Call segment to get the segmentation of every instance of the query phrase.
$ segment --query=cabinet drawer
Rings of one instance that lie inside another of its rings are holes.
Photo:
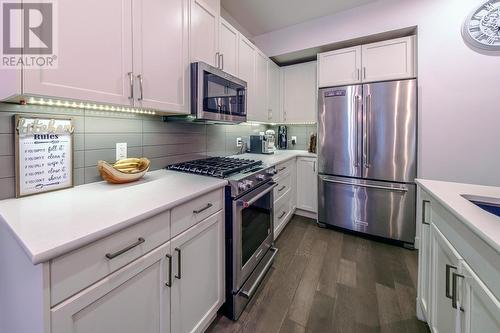
[[[217,190],[199,197],[172,209],[172,237],[178,235],[204,219],[215,213],[223,208],[223,190]]]
[[[52,260],[50,264],[51,302],[52,307],[83,289],[124,266],[162,244],[170,240],[170,211],[166,211],[128,228],[67,254]]]
[[[276,239],[279,235],[285,226],[290,217],[293,212],[292,202],[291,197],[292,192],[290,189],[283,195],[282,195],[280,199],[275,202],[274,209],[274,238]]]
[[[274,178],[276,180],[280,177],[284,175],[285,173],[290,172],[293,167],[293,166],[295,163],[295,159],[293,159],[276,165],[277,174],[276,175]]]
[[[283,175],[275,179],[275,182],[278,184],[276,188],[275,186],[274,193],[274,201],[276,202],[291,189],[292,185],[291,178],[291,172],[285,170]]]

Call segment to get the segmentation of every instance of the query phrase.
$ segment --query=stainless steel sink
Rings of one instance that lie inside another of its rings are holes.
[[[490,213],[499,217],[500,217],[500,198],[486,197],[471,195],[462,195],[462,197],[463,197],[480,208]]]

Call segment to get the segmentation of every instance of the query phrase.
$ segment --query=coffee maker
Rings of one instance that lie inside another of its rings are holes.
[[[278,126],[278,140],[277,145],[278,149],[286,149],[288,148],[287,131],[287,127],[285,126]]]

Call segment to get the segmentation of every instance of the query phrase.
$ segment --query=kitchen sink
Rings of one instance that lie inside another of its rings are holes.
[[[499,217],[500,217],[500,198],[486,197],[477,196],[471,195],[462,195],[462,198],[463,197],[480,208],[490,213]]]

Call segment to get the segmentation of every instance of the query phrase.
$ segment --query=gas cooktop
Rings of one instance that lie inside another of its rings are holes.
[[[262,161],[227,157],[211,157],[211,158],[195,160],[171,165],[167,166],[167,169],[172,170],[220,178],[227,178],[235,174],[248,172],[262,165]]]

